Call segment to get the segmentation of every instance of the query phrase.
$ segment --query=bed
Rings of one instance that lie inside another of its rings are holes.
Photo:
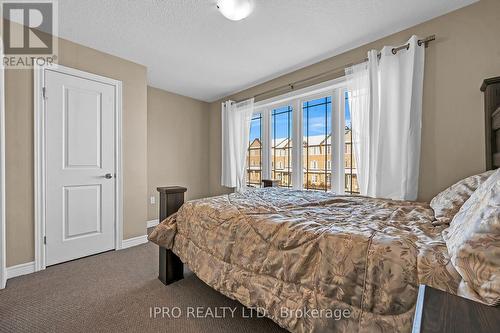
[[[249,189],[242,192],[187,202],[175,213],[158,225],[148,238],[160,246],[160,275],[169,275],[163,280],[168,283],[182,278],[182,263],[186,264],[202,281],[227,296],[257,310],[292,332],[410,332],[419,285],[424,284],[453,294],[457,294],[496,306],[500,300],[498,278],[500,238],[495,228],[489,236],[487,245],[475,229],[463,222],[489,218],[492,225],[498,225],[500,173],[492,171],[467,178],[439,194],[431,203],[386,200],[365,197],[339,196],[329,193],[291,190],[277,188]],[[479,263],[469,263],[471,248],[496,248],[492,258],[480,258]],[[487,139],[491,140],[498,128],[494,119],[488,123]],[[490,159],[494,168],[496,141],[490,141]],[[478,269],[482,272],[482,276],[470,276]],[[490,110],[489,117],[495,117],[495,110]],[[472,285],[479,285],[480,289],[471,290]],[[472,235],[473,240],[469,243],[466,235]]]

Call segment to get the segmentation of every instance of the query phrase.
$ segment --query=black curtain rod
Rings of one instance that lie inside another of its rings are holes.
[[[288,92],[294,90],[296,86],[300,86],[307,82],[320,79],[320,78],[328,75],[339,74],[343,74],[346,68],[368,61],[368,58],[363,59],[363,60],[338,67],[313,76],[308,77],[279,87],[273,88],[267,91],[252,96],[256,99],[261,96],[270,95],[271,93],[283,91],[283,93]],[[436,39],[435,35],[431,35],[423,39],[418,40],[417,44],[420,46],[424,45],[427,49],[429,41],[430,42]],[[397,54],[398,51],[409,48],[410,44],[408,43],[392,49],[392,54]],[[378,57],[382,56],[379,52]]]

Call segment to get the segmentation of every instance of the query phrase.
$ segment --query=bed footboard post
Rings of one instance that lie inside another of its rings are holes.
[[[179,257],[170,250],[159,246],[159,275],[158,277],[163,284],[168,285],[183,278],[183,264]],[[163,221],[165,218],[178,211],[178,209],[184,204],[184,194],[187,190],[186,188],[177,186],[173,187],[158,187],[157,189],[160,194],[159,213],[159,222]]]
[[[183,279],[183,264],[179,257],[170,250],[163,247],[159,247],[159,273],[158,277],[161,282],[166,285],[170,284],[176,281]]]

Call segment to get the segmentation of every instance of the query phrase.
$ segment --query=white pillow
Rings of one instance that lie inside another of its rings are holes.
[[[463,279],[459,287],[458,293],[463,296],[480,301],[489,305],[500,305],[500,169],[498,169],[479,187],[463,205],[450,223],[450,227],[443,231],[443,237],[446,243],[452,263]]]
[[[462,206],[480,185],[484,183],[493,173],[495,171],[491,170],[480,174],[468,177],[454,184],[438,194],[431,200],[430,205],[433,208],[435,215],[434,225],[446,225],[450,223],[453,218],[458,212]]]

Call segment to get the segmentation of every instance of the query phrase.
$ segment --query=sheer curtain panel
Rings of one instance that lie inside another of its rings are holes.
[[[250,128],[251,120],[254,109],[254,98],[238,103],[231,101],[222,102],[222,169],[221,184],[227,187],[234,188],[239,192],[245,185],[246,154],[248,146]]]

